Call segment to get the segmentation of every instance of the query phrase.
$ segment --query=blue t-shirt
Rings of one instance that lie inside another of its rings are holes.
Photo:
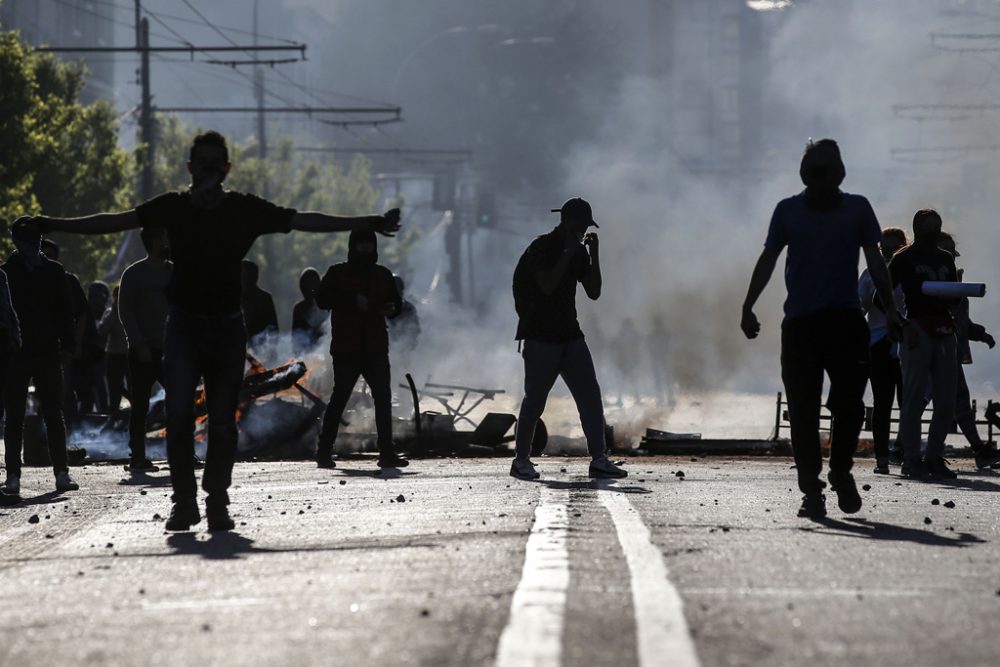
[[[870,204],[864,196],[843,193],[839,206],[829,210],[810,209],[805,204],[804,193],[779,201],[771,220],[764,247],[776,251],[788,247],[785,271],[785,281],[788,294],[784,306],[785,318],[792,319],[831,309],[861,309],[857,289],[860,248],[878,245],[881,239],[880,225]]]

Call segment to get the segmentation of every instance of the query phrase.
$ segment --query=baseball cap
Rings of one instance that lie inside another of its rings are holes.
[[[587,221],[589,226],[600,227],[593,219],[592,207],[589,202],[579,197],[575,197],[565,201],[560,208],[551,209],[551,212],[558,212],[563,216],[575,220],[580,220]]]

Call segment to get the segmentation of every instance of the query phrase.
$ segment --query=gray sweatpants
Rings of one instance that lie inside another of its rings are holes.
[[[520,459],[530,458],[531,444],[537,423],[544,410],[548,395],[558,377],[562,377],[576,403],[589,451],[594,460],[605,456],[605,426],[602,397],[590,351],[584,339],[580,338],[564,343],[550,343],[528,340],[524,341],[522,354],[525,370],[524,397],[521,404],[516,431],[516,456]]]
[[[914,323],[904,329],[904,342],[899,346],[902,369],[902,400],[900,408],[900,435],[906,464],[913,465],[919,463],[921,455],[921,421],[925,405],[925,392],[930,379],[933,414],[929,430],[926,453],[927,458],[943,457],[945,440],[954,419],[957,388],[957,367],[956,339],[954,335],[933,336]]]

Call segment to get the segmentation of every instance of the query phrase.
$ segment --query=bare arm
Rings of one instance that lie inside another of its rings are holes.
[[[370,230],[388,236],[392,236],[400,229],[400,209],[391,209],[383,215],[353,216],[338,216],[317,212],[298,212],[292,217],[291,228],[299,231],[316,232],[335,232],[361,230]]]
[[[138,217],[134,209],[118,213],[102,213],[75,218],[56,218],[45,216],[38,216],[32,219],[30,224],[34,223],[42,233],[54,231],[84,234],[103,234],[121,232],[140,227]]]
[[[753,308],[769,281],[772,275],[781,251],[765,247],[758,259],[752,273],[746,297],[742,307],[741,328],[748,339],[756,338],[760,330],[760,324],[753,312]]]
[[[879,305],[886,314],[890,333],[894,340],[898,337],[899,331],[904,323],[901,316],[896,308],[892,282],[888,268],[882,255],[877,245],[873,245],[862,248],[870,275],[875,285],[875,289],[879,299]]]

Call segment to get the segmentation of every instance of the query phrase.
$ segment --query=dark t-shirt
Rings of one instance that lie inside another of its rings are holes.
[[[785,271],[785,279],[788,295],[784,305],[785,318],[804,317],[824,310],[861,308],[857,290],[860,249],[877,245],[881,239],[881,231],[873,209],[865,196],[843,193],[839,206],[828,210],[809,209],[802,194],[784,199],[775,208],[764,247],[776,251],[788,247]]]
[[[241,262],[259,235],[270,233],[288,233],[296,210],[278,206],[253,195],[229,191],[219,205],[209,211],[194,207],[187,192],[165,193],[138,206],[136,210],[141,227],[161,227],[167,230],[174,267],[166,296],[172,305],[194,313],[216,315],[234,313],[241,308]]]
[[[894,284],[902,287],[906,306],[907,316],[918,321],[924,320],[932,326],[952,322],[948,301],[938,297],[924,295],[921,290],[924,281],[957,281],[957,272],[953,256],[948,252],[939,248],[933,244],[915,243],[897,252],[888,266]]]
[[[529,245],[522,257],[519,268],[525,272],[524,282],[520,288],[525,291],[515,339],[557,343],[567,342],[584,336],[578,321],[575,299],[577,283],[583,280],[590,270],[590,257],[582,245],[574,249],[575,254],[556,289],[549,296],[543,293],[535,277],[537,272],[550,270],[557,264],[566,247],[558,228],[549,233],[538,237]]]

